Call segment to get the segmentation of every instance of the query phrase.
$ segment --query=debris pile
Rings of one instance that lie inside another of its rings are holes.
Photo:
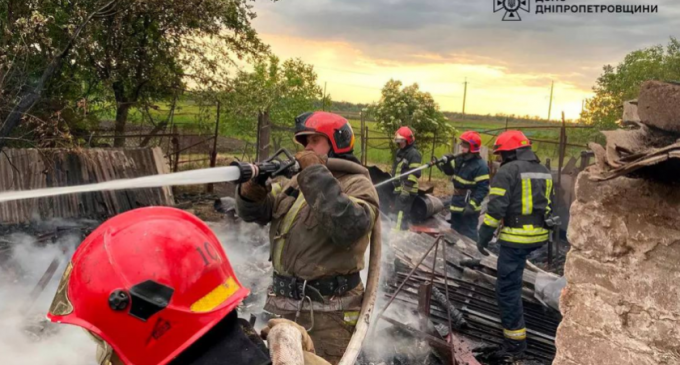
[[[606,136],[607,142],[605,148],[593,142],[589,146],[595,154],[598,169],[590,172],[591,179],[608,180],[621,176],[639,177],[664,182],[677,182],[680,177],[680,112],[680,85],[650,81],[643,84],[640,94],[639,99],[625,103],[623,117],[621,124],[625,129],[601,132]]]
[[[392,278],[385,283],[387,287],[386,297],[390,297],[397,293],[395,299],[415,311],[421,308],[424,300],[421,288],[432,282],[432,294],[429,300],[429,318],[436,327],[448,330],[448,313],[445,302],[446,284],[448,280],[448,301],[451,305],[453,332],[457,336],[475,352],[490,345],[500,345],[503,340],[503,333],[494,289],[496,277],[496,257],[492,256],[476,259],[479,255],[473,241],[443,227],[440,233],[445,235],[447,248],[438,250],[435,266],[435,256],[430,250],[436,239],[429,235],[410,232],[403,233],[399,238],[392,237],[390,241],[395,258],[394,273],[386,273],[386,277]],[[555,334],[561,319],[559,312],[542,304],[536,297],[535,287],[538,276],[547,276],[557,281],[557,276],[547,273],[528,262],[524,274],[524,285],[523,294],[528,336],[528,355],[535,363],[550,364],[555,356]],[[419,266],[418,263],[426,252],[430,253]],[[401,291],[396,291],[405,280],[405,284]],[[446,251],[446,259],[442,256]]]
[[[599,163],[579,175],[576,187],[576,200],[571,208],[572,218],[568,233],[572,248],[567,257],[565,275],[568,283],[562,295],[560,306],[564,319],[558,331],[555,365],[636,364],[680,364],[680,264],[680,189],[676,186],[680,179],[680,145],[677,141],[680,130],[680,86],[666,83],[648,82],[643,85],[638,102],[625,103],[624,122],[633,123],[638,129],[606,132],[607,144],[605,148],[593,145]]]

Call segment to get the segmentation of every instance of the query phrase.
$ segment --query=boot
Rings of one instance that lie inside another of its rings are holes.
[[[511,363],[517,360],[524,359],[527,346],[526,340],[519,341],[513,340],[505,339],[502,347],[490,355],[488,359],[494,361]]]

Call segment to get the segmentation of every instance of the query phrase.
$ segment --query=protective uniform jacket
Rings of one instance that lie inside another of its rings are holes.
[[[273,189],[262,202],[251,202],[236,194],[238,214],[245,222],[256,222],[263,225],[270,223],[271,258],[276,274],[312,280],[324,277],[356,273],[364,269],[364,254],[370,241],[380,240],[380,225],[378,221],[378,195],[369,178],[368,170],[359,164],[343,159],[329,158],[327,164],[310,166],[294,177],[279,189]]]
[[[549,240],[549,231],[545,226],[545,220],[551,211],[551,203],[554,197],[552,176],[547,168],[541,165],[535,154],[528,148],[517,149],[516,159],[503,163],[492,181],[487,210],[483,224],[494,229],[504,222],[499,237],[499,243],[504,246],[516,248],[531,248],[540,246]]]
[[[397,151],[396,159],[393,165],[392,174],[394,176],[405,173],[408,171],[421,166],[422,164],[422,160],[421,153],[416,148],[414,143]],[[403,189],[412,194],[418,194],[418,180],[421,175],[421,171],[417,171],[411,174],[403,176],[399,180],[395,182],[395,191],[400,193]]]
[[[447,175],[452,176],[452,180],[454,187],[454,196],[452,197],[450,210],[454,213],[461,213],[465,210],[467,192],[470,191],[470,196],[469,203],[476,211],[480,211],[482,202],[489,192],[489,170],[487,165],[481,157],[475,152],[470,154],[463,154],[456,156],[449,162],[441,166],[441,170]]]

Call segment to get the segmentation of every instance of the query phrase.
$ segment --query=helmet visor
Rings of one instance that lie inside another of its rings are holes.
[[[68,286],[71,275],[73,269],[73,265],[70,261],[63,274],[56,293],[51,305],[49,309],[49,313],[54,316],[65,316],[71,314],[74,310],[73,306],[68,297]]]
[[[114,354],[112,347],[97,335],[87,330],[85,331],[93,341],[97,344],[96,357],[96,365],[114,365],[113,360]]]

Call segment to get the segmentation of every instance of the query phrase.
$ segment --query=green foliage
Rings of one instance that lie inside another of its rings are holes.
[[[665,48],[661,45],[631,52],[616,67],[609,65],[604,66],[602,75],[598,78],[593,89],[595,96],[587,101],[587,107],[580,117],[586,123],[595,125],[599,129],[613,129],[617,127],[616,122],[621,118],[622,112],[621,107],[624,101],[637,98],[642,83],[647,80],[680,81],[680,41],[672,37]]]
[[[91,14],[95,14],[75,41],[65,62],[41,94],[43,100],[37,103],[25,120],[54,126],[50,118],[70,125],[58,127],[63,131],[92,117],[92,111],[107,116],[115,115],[117,122],[116,134],[124,133],[129,111],[145,113],[152,104],[161,102],[170,103],[186,86],[187,81],[206,89],[217,87],[224,88],[229,68],[238,60],[258,58],[269,48],[261,42],[250,23],[255,16],[251,0],[85,0],[71,1],[3,0],[0,10],[0,116],[3,120],[23,93],[35,84],[49,64],[71,40],[77,28]],[[88,106],[90,114],[79,106]],[[73,114],[67,110],[79,110]]]
[[[219,95],[227,122],[236,128],[239,134],[247,136],[255,136],[257,129],[258,116],[266,115],[275,126],[273,136],[276,148],[280,145],[283,138],[292,137],[291,131],[280,128],[294,128],[294,118],[303,112],[313,110],[315,101],[322,98],[322,90],[317,84],[317,76],[312,65],[306,64],[300,59],[290,59],[281,63],[278,57],[271,56],[266,59],[257,61],[252,72],[241,71],[233,82],[231,91]]]
[[[402,126],[410,126],[416,135],[450,134],[454,129],[442,112],[439,111],[439,107],[432,97],[430,93],[420,91],[418,83],[402,88],[402,81],[391,80],[383,87],[380,101],[369,107],[369,113],[378,124],[381,130],[389,137],[393,136],[397,129]]]

